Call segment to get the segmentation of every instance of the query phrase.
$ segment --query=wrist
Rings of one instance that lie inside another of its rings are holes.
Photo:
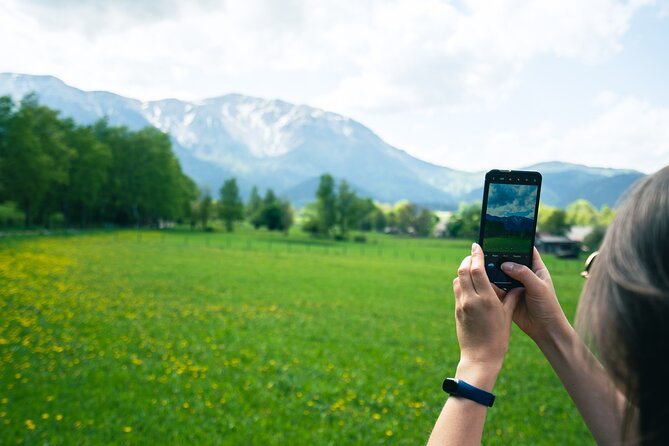
[[[474,386],[491,393],[499,373],[501,369],[502,363],[492,362],[487,363],[471,361],[466,359],[461,359],[456,370],[455,378],[462,380],[473,386]]]

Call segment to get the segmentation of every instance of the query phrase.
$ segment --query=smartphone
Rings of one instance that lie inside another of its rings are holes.
[[[484,250],[486,271],[490,281],[502,289],[507,290],[523,285],[506,275],[501,269],[501,264],[507,261],[523,264],[531,268],[542,178],[540,173],[532,171],[491,170],[486,174],[485,179],[480,226],[479,244]]]

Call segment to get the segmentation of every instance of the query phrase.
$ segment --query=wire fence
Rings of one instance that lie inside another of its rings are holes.
[[[415,246],[427,241],[414,239],[379,241],[375,238],[365,242],[345,241],[335,241],[320,239],[290,238],[283,239],[221,234],[184,233],[160,231],[123,231],[102,229],[89,231],[68,230],[60,231],[36,231],[6,234],[0,238],[0,246],[5,242],[39,236],[72,238],[69,242],[94,243],[103,243],[111,240],[115,243],[132,243],[144,245],[168,246],[187,248],[215,248],[220,250],[293,255],[312,255],[369,258],[404,261],[438,262],[457,264],[468,254],[467,243],[462,241],[429,239],[430,246]],[[583,262],[576,259],[562,259],[549,255],[544,255],[544,261],[552,273],[581,273]],[[459,242],[463,245],[462,249],[452,245]],[[406,245],[400,246],[406,240]]]
[[[221,235],[181,234],[148,234],[138,231],[133,237],[135,243],[150,243],[178,245],[195,248],[199,247],[216,248],[223,250],[281,254],[302,254],[347,257],[373,258],[404,261],[442,262],[459,264],[468,253],[466,247],[455,255],[453,246],[446,245],[454,241],[443,240],[444,246],[410,247],[404,246],[400,247],[392,245],[402,244],[402,240],[393,240],[388,243],[380,243],[376,240],[364,243],[347,241],[339,242],[314,239],[269,239]],[[552,273],[570,273],[579,274],[583,266],[582,260],[574,259],[563,259],[544,254],[543,259]],[[128,238],[128,233],[114,232],[113,237],[114,241],[121,241]],[[411,239],[412,245],[423,241]],[[431,239],[436,243],[442,242]]]

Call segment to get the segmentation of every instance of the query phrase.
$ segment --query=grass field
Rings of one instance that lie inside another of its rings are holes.
[[[470,243],[463,241],[401,239],[377,235],[364,244],[311,241],[298,232],[288,236],[245,230],[233,235],[178,232],[118,232],[69,236],[0,238],[0,444],[390,444],[423,445],[444,402],[440,381],[454,372],[459,356],[455,334],[451,282],[461,258],[468,254]],[[483,443],[494,445],[594,444],[591,437],[552,370],[533,343],[514,326],[510,350],[495,390],[499,398],[489,413]],[[568,317],[573,317],[582,282],[579,262],[546,258]]]
[[[526,254],[530,252],[531,244],[531,237],[529,240],[524,237],[486,237],[484,240],[484,245],[487,250],[492,252],[511,253],[519,253]]]

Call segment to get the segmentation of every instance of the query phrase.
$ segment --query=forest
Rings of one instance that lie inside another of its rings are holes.
[[[71,227],[110,224],[126,226],[155,225],[164,220],[176,221],[187,218],[191,210],[190,202],[198,196],[197,185],[184,174],[172,150],[170,136],[154,128],[148,127],[135,131],[124,127],[111,126],[104,118],[91,125],[79,125],[69,118],[62,118],[58,111],[39,104],[35,95],[28,95],[17,103],[7,96],[0,97],[0,200],[5,214],[21,215],[25,227],[49,227],[55,224]]]

